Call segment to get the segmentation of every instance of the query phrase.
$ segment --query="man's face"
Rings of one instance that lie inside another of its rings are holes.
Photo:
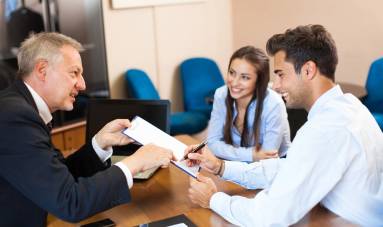
[[[73,104],[77,95],[78,95],[79,91],[85,90],[85,82],[82,73],[83,71],[81,59],[79,52],[74,48],[70,46],[63,46],[60,50],[62,54],[61,58],[55,62],[48,62],[47,74],[45,83],[46,91],[45,100],[49,107],[51,112],[58,110],[64,110],[68,111],[73,109]]]
[[[274,72],[276,75],[273,85],[273,89],[280,93],[286,102],[286,106],[290,108],[306,108],[306,104],[307,94],[307,87],[304,82],[300,75],[295,72],[293,64],[285,61],[286,54],[284,51],[280,51],[275,54],[274,59]]]

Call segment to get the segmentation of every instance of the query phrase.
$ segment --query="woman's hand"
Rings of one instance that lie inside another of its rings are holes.
[[[253,153],[253,161],[258,161],[263,159],[278,158],[278,151],[276,150],[269,151],[261,150],[257,150],[259,151],[254,150]]]

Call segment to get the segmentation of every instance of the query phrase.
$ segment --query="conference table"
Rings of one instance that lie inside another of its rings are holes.
[[[204,227],[215,226],[233,226],[211,210],[200,207],[190,202],[188,196],[189,180],[189,176],[171,164],[169,168],[159,169],[149,180],[135,182],[131,190],[132,202],[127,204],[121,205],[95,215],[79,223],[68,223],[49,215],[48,222],[48,227],[67,227],[78,226],[107,218],[113,220],[117,226],[136,226],[141,224],[159,220],[182,214],[186,215],[195,225]],[[355,226],[321,206],[317,205],[294,226],[305,227],[340,226],[344,227],[351,226]],[[208,173],[202,172],[205,175],[212,177],[217,186],[218,190],[225,192],[231,195],[239,195],[247,197],[254,197],[260,190],[248,190],[230,182],[225,181]],[[175,136],[179,140],[189,145],[200,142],[187,135]]]

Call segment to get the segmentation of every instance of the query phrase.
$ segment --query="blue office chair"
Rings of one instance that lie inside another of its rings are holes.
[[[129,97],[135,98],[138,99],[149,99],[156,100],[160,99],[160,97],[156,89],[148,76],[144,71],[137,69],[129,69],[125,74],[125,79],[128,90]]]
[[[152,99],[156,100],[161,98],[160,97],[156,89],[151,81],[149,77],[144,71],[137,69],[131,69],[126,71],[125,75],[125,79],[128,90],[129,97],[139,99]],[[197,112],[192,112],[187,111],[183,112],[172,113],[170,119],[170,135],[185,134],[194,134],[203,130],[206,126],[207,119],[204,114]]]
[[[383,132],[383,75],[383,57],[374,61],[371,65],[369,70],[367,79],[366,84],[367,96],[363,100],[364,105],[367,107],[375,118]]]
[[[181,63],[180,72],[184,95],[184,107],[185,111],[202,112],[209,120],[212,109],[212,106],[215,90],[220,87],[224,85],[224,81],[221,73],[217,65],[213,60],[206,58],[190,58]]]

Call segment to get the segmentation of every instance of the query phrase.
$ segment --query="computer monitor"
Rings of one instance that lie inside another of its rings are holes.
[[[170,133],[170,104],[169,100],[148,100],[126,99],[122,100],[110,99],[91,99],[88,103],[87,123],[86,132],[86,140],[89,142],[96,133],[107,123],[118,118],[122,118],[132,120],[135,116],[139,116],[165,132]],[[125,146],[117,146],[113,147],[113,155],[131,155],[141,146],[136,144],[130,144]]]

